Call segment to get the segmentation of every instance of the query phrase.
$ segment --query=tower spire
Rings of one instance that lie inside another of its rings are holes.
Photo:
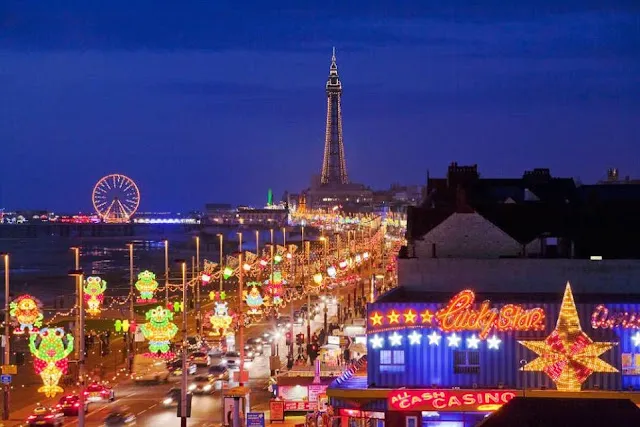
[[[344,151],[342,129],[341,96],[342,92],[342,88],[338,73],[335,48],[333,46],[329,76],[326,84],[327,104],[327,113],[325,139],[325,145],[321,179],[321,184],[348,184],[348,179]]]

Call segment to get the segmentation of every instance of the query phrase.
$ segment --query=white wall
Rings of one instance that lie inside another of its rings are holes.
[[[398,259],[398,279],[401,286],[414,287],[425,291],[454,292],[467,288],[495,292],[562,292],[567,281],[571,282],[575,293],[640,293],[640,260],[607,260],[599,261],[564,259],[452,259],[440,258],[434,259],[414,258],[412,259]]]

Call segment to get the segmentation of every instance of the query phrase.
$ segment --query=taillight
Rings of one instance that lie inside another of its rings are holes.
[[[52,419],[55,417],[52,415],[49,415],[45,416],[45,419]]]
[[[74,407],[78,407],[81,405],[79,403],[75,403],[74,406]]]
[[[28,420],[33,420],[37,418],[35,415],[32,415],[28,417]]]

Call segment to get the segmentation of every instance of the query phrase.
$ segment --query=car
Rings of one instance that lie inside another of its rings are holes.
[[[29,427],[58,427],[63,425],[64,413],[60,409],[56,408],[49,408],[41,406],[37,406],[34,410],[31,415],[27,419],[27,423]]]
[[[177,376],[182,375],[182,359],[175,359],[167,362],[167,368],[172,375]],[[196,374],[197,370],[196,364],[191,362],[187,362],[187,371],[188,375],[192,375]]]
[[[179,388],[171,388],[165,396],[162,401],[162,405],[166,408],[179,406],[177,405],[179,404],[181,397],[181,389]]]
[[[134,356],[133,367],[133,371],[131,375],[132,379],[136,382],[146,382],[150,381],[159,382],[167,382],[171,374],[167,368],[166,362],[162,360],[142,354],[137,354]]]
[[[290,328],[292,323],[291,317],[287,316],[280,316],[276,321],[276,327],[279,328]]]
[[[189,356],[189,360],[193,363],[198,366],[208,366],[210,362],[209,357],[206,353],[198,351],[193,353]]]
[[[113,402],[115,399],[115,393],[113,389],[104,384],[95,382],[86,387],[84,392],[86,401],[91,402],[95,402],[106,401]]]
[[[134,425],[136,424],[136,418],[134,414],[126,407],[116,407],[105,417],[104,422],[104,427],[124,427]]]
[[[261,337],[256,337],[258,338],[251,338],[246,341],[245,348],[245,353],[247,353],[252,352],[254,357],[258,356],[263,354],[263,341]]]
[[[78,416],[80,409],[80,397],[77,395],[67,395],[62,397],[61,397],[56,407],[59,410],[66,416]],[[88,402],[85,402],[84,407],[85,414],[88,412]]]
[[[227,367],[229,368],[238,367],[240,363],[240,355],[239,353],[234,351],[230,351],[223,354],[222,359],[222,365]]]
[[[219,380],[226,381],[229,379],[229,372],[227,368],[223,366],[211,366],[208,368],[208,372],[210,380],[215,381]]]
[[[191,352],[192,351],[200,350],[204,344],[202,340],[198,337],[196,337],[190,336],[192,337],[187,337],[187,342],[188,348]]]
[[[208,376],[195,376],[188,388],[188,391],[194,394],[209,394],[213,393],[214,389],[214,385]]]

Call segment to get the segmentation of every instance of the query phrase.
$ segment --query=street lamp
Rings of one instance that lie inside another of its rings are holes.
[[[165,259],[165,307],[169,302],[169,268],[168,251],[168,247],[169,243],[168,239],[164,239]]]
[[[196,280],[195,288],[196,292],[196,305],[195,303],[196,311],[196,317],[198,329],[198,333],[202,338],[203,332],[202,315],[200,310],[201,302],[200,287],[201,283],[200,280]],[[198,275],[200,272],[200,237],[195,235],[196,245],[196,271]]]
[[[134,290],[134,251],[133,253],[134,245],[132,242],[127,243],[129,251],[129,265],[130,277],[129,304],[130,316],[129,322],[133,323],[135,321],[134,302],[135,297]],[[135,350],[133,331],[132,331],[125,336],[129,339],[129,348],[132,356]],[[130,369],[133,369],[133,358],[131,357]]]
[[[4,259],[5,287],[5,319],[4,338],[5,342],[4,355],[4,366],[10,365],[10,332],[9,328],[10,320],[10,300],[9,302],[10,295],[9,288],[10,290],[9,253],[1,253]],[[3,420],[8,420],[10,410],[9,406],[10,396],[10,384],[3,384],[3,391],[4,398],[3,409]]]
[[[255,231],[256,241],[256,257],[259,257],[259,230],[257,230]]]
[[[182,313],[182,366],[181,389],[181,405],[180,409],[181,427],[187,427],[187,351],[188,347],[187,332],[187,310],[183,308]],[[182,294],[183,304],[185,304],[187,300],[186,269],[186,260],[176,260],[176,263],[180,264],[182,276]]]
[[[238,251],[241,252],[242,252],[242,239],[243,233],[241,232],[237,232],[238,237],[239,235]]]
[[[282,231],[283,239],[283,246],[286,247],[286,227],[282,227]]]
[[[85,423],[85,412],[82,408],[85,408],[85,365],[85,347],[84,342],[85,334],[84,330],[85,326],[84,306],[82,302],[84,301],[83,290],[83,271],[80,269],[70,270],[69,275],[76,278],[76,291],[79,303],[77,306],[78,314],[78,322],[77,335],[76,339],[79,347],[78,358],[78,368],[80,388],[79,395],[79,406],[81,409],[78,411],[78,424],[80,427],[84,427]]]
[[[223,279],[222,275],[223,263],[223,234],[219,233],[218,232],[217,237],[219,237],[219,266],[220,270],[219,281],[219,291],[222,292],[223,288]]]

